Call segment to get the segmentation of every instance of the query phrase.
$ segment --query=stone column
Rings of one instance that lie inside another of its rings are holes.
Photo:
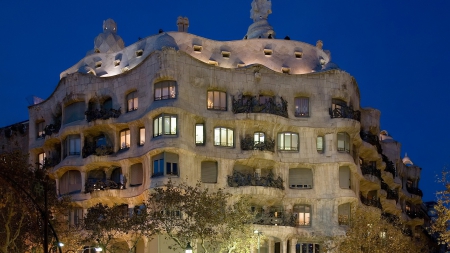
[[[282,248],[281,251],[283,253],[287,253],[287,240],[283,240],[281,243]]]
[[[80,171],[81,177],[81,193],[84,193],[85,191],[86,176],[86,172],[84,171]]]
[[[296,253],[296,249],[297,239],[293,238],[290,243],[291,243],[290,245],[290,249],[291,247],[290,253]]]
[[[271,237],[268,241],[268,252],[270,253],[274,253],[274,249],[275,243],[273,239]]]

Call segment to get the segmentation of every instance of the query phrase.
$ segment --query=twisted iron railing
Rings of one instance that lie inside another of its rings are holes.
[[[256,96],[250,97],[243,97],[236,99],[232,95],[232,110],[234,114],[241,113],[267,113],[277,115],[288,118],[287,101],[281,97],[281,102],[276,102],[274,98],[269,98],[262,104]]]
[[[406,187],[406,188],[408,192],[409,193],[417,195],[421,197],[423,197],[423,193],[419,188],[411,187]]]
[[[383,155],[382,156],[383,161],[387,164],[386,165],[385,171],[391,173],[394,179],[396,177],[397,173],[394,163],[387,158],[387,156]]]
[[[376,177],[380,180],[382,180],[381,175],[381,171],[376,168],[373,164],[362,164],[361,166],[361,170],[363,175],[372,175]]]
[[[99,119],[106,120],[110,118],[118,118],[121,114],[121,108],[117,109],[112,109],[112,108],[108,110],[102,109],[91,109],[86,111],[85,113],[87,122],[91,122],[91,121]]]
[[[244,150],[252,150],[269,151],[274,152],[275,142],[275,141],[270,139],[267,136],[263,142],[255,141],[254,140],[252,136],[248,136],[241,139],[241,149]]]
[[[355,120],[360,121],[361,119],[361,115],[360,111],[356,110],[354,110],[352,106],[340,105],[340,106],[333,109],[331,108],[329,108],[329,113],[331,118],[346,118]]]
[[[234,170],[232,175],[227,177],[228,186],[232,187],[249,186],[259,186],[276,188],[284,190],[284,182],[281,177],[276,178],[271,170],[267,176],[259,176],[252,173],[245,173]]]
[[[360,131],[360,135],[362,140],[372,145],[376,146],[378,153],[381,154],[382,152],[382,150],[381,145],[379,141],[379,137],[376,135],[371,134],[370,132]]]
[[[397,204],[398,200],[398,191],[396,190],[390,189],[388,185],[384,182],[381,182],[381,189],[385,190],[387,193],[387,197],[385,198],[390,199],[397,201],[396,202]]]
[[[382,208],[380,200],[375,198],[370,199],[363,196],[361,192],[360,194],[360,197],[361,201],[364,205],[376,207],[380,209]]]

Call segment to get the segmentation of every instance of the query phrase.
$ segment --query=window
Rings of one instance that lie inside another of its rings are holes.
[[[41,121],[41,122],[36,123],[36,126],[37,138],[43,138],[45,135],[45,130],[44,132],[45,125],[45,121]]]
[[[160,154],[152,158],[153,162],[153,172],[152,177],[162,176],[167,175],[177,176],[179,175],[178,162],[179,159],[177,154],[165,152],[165,153]]]
[[[145,128],[139,128],[139,145],[141,145],[141,146],[145,144]]]
[[[310,226],[311,224],[311,219],[310,221],[311,215],[311,206],[307,205],[294,205],[293,211],[296,218],[296,224],[299,226]]]
[[[290,133],[287,132],[283,133],[279,133],[278,136],[278,150],[287,151],[298,151],[299,149],[299,138],[297,133]]]
[[[69,170],[62,175],[59,181],[59,189],[60,195],[77,193],[81,192],[81,174],[79,171],[75,170]]]
[[[337,148],[338,152],[343,152],[350,153],[350,138],[349,134],[348,134],[344,132],[341,132],[337,134],[338,143],[337,144]]]
[[[134,91],[130,93],[129,93],[126,98],[127,100],[127,111],[129,112],[134,111],[138,109],[138,100],[137,93],[138,92]]]
[[[259,103],[260,105],[269,104],[273,103],[274,99],[274,97],[273,96],[261,95],[259,97]]]
[[[130,187],[134,187],[142,185],[143,181],[143,168],[142,163],[139,163],[131,165],[130,170]]]
[[[350,213],[351,207],[350,203],[347,203],[339,205],[338,210],[338,221],[339,225],[349,225],[350,223]]]
[[[201,164],[201,182],[204,183],[217,183],[218,166],[216,161],[203,161]]]
[[[204,125],[203,123],[199,123],[195,125],[195,141],[196,145],[204,145],[205,137],[205,132]]]
[[[209,110],[219,110],[226,111],[227,109],[226,92],[216,91],[208,91],[208,95],[207,108]]]
[[[254,135],[254,144],[255,146],[259,144],[263,144],[265,139],[265,134],[262,132],[255,132]]]
[[[160,100],[172,99],[176,98],[176,82],[174,81],[162,81],[154,84],[154,99],[155,101]]]
[[[316,140],[316,148],[318,153],[323,153],[324,151],[324,136],[318,136]]]
[[[314,243],[297,243],[296,246],[296,251],[292,253],[317,253],[321,252],[320,249],[320,244]]]
[[[153,124],[154,122],[153,136],[155,137],[163,135],[176,135],[177,133],[177,116],[175,115],[170,115],[162,114],[154,118]]]
[[[345,189],[351,189],[351,185],[350,168],[346,166],[342,167],[339,167],[339,184],[340,188]]]
[[[289,170],[289,186],[290,188],[299,189],[312,189],[313,183],[313,176],[312,171],[311,169],[303,168],[294,168]]]
[[[307,97],[298,97],[296,98],[295,99],[295,116],[298,117],[309,117],[309,98]]]
[[[72,227],[79,227],[79,224],[80,226],[84,217],[83,213],[83,209],[81,208],[75,208],[71,210],[70,209],[68,218],[69,220],[69,225]]]
[[[66,138],[65,145],[65,155],[68,156],[79,156],[81,148],[80,147],[81,144],[79,135],[70,135]]]
[[[234,132],[232,129],[220,127],[218,127],[214,129],[214,145],[217,146],[233,147],[234,143]]]
[[[130,131],[129,129],[125,129],[127,130],[120,131],[120,149],[125,149],[130,147]]]
[[[64,109],[64,113],[63,122],[65,124],[70,123],[76,121],[85,119],[85,103],[84,101],[82,102],[76,102],[66,106]]]
[[[107,141],[105,135],[102,134],[96,138],[96,145],[97,149],[99,147],[106,147],[107,145]]]
[[[108,98],[104,100],[101,106],[102,109],[106,111],[110,111],[112,108],[113,103],[112,102],[112,98]]]
[[[38,157],[39,168],[43,168],[43,167],[45,163],[46,154],[44,153],[40,153],[39,152]]]

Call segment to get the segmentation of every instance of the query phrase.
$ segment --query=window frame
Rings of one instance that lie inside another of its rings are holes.
[[[298,133],[290,132],[279,132],[277,135],[277,147],[278,151],[299,151],[300,140],[299,139],[299,135]],[[286,135],[290,135],[291,136],[290,140],[290,147],[292,148],[287,148],[286,141]],[[297,137],[296,150],[293,146],[293,141],[292,136],[296,136]],[[280,137],[283,136],[283,146],[280,145]]]
[[[37,158],[37,160],[39,168],[43,169],[41,168],[43,168],[45,164],[46,154],[45,152],[40,152],[42,153],[38,153]]]
[[[351,203],[347,202],[349,203],[343,203],[338,206],[338,224],[341,226],[346,226],[350,225],[351,213]],[[342,209],[347,209],[348,213],[340,213],[339,210],[342,205]],[[341,219],[341,215],[342,216],[347,216],[344,222],[344,217]],[[344,206],[344,205],[348,205],[349,206]]]
[[[175,153],[165,152],[159,154],[152,157],[152,171],[151,169],[152,174],[151,176],[152,178],[157,177],[163,177],[167,176],[172,177],[179,177],[180,175],[179,160],[179,155]],[[169,166],[170,164],[170,168],[169,170]],[[157,170],[154,169],[157,168]]]
[[[301,96],[299,97],[295,97],[294,100],[295,111],[294,112],[295,117],[305,118],[310,117],[310,104],[309,97]],[[304,108],[306,103],[306,113]]]
[[[136,111],[138,108],[138,100],[137,91],[133,91],[129,93],[128,93],[126,97],[127,107],[127,112],[129,112]],[[131,108],[130,106],[131,104]]]
[[[295,206],[294,204],[293,210],[295,217],[296,225],[300,227],[311,227],[312,219],[312,206],[307,204],[296,204]],[[300,222],[302,218],[303,216],[303,224]]]
[[[120,143],[119,148],[121,150],[125,150],[129,148],[130,148],[131,144],[131,133],[130,129],[124,129],[119,132],[119,139]],[[127,142],[128,140],[128,144]],[[124,144],[125,142],[125,146]],[[122,139],[123,138],[125,139]]]
[[[177,97],[177,82],[173,80],[163,80],[165,81],[161,81],[154,84],[154,101],[167,100],[172,99],[176,99]],[[164,89],[167,88],[167,95],[164,95]],[[159,91],[159,96],[157,96],[157,91]]]
[[[318,153],[323,154],[325,151],[325,137],[322,135],[320,135],[316,137],[316,149]]]
[[[200,181],[205,184],[216,184],[218,180],[218,162],[216,161],[203,161],[201,162],[200,175]],[[209,180],[211,181],[206,180],[208,175],[206,174],[212,174],[215,176],[214,180]],[[208,171],[205,171],[209,169],[210,170],[216,170],[212,172]]]
[[[235,144],[234,137],[234,129],[226,127],[215,127],[214,130],[214,146],[216,146],[234,148],[234,142]],[[224,130],[226,134],[224,143],[222,142],[223,138],[222,135],[224,132]],[[219,137],[217,139],[217,133],[219,133]],[[231,133],[231,138],[230,138],[229,134]],[[218,139],[221,141],[217,142],[217,140]],[[231,139],[231,143],[230,142]]]
[[[146,140],[146,136],[145,127],[140,127],[139,130],[139,135],[138,146],[143,146],[145,144]]]
[[[351,139],[349,134],[345,132],[338,132],[337,135],[337,151],[341,153],[346,153],[351,154]],[[340,147],[340,142],[343,142],[343,147]]]
[[[260,144],[265,143],[265,132],[254,132],[253,136],[254,144],[255,145],[256,145]]]
[[[207,91],[207,110],[226,111],[227,111],[227,93],[223,91],[213,90],[209,90],[211,91]],[[219,105],[215,105],[216,100],[216,96],[219,96],[217,97]],[[212,100],[210,99],[210,93],[212,97]]]
[[[196,123],[195,126],[195,142],[196,146],[204,146],[205,144],[206,135],[205,128],[205,124],[203,123]],[[201,129],[197,128],[201,126]]]
[[[290,189],[301,190],[306,190],[313,189],[314,187],[314,177],[313,170],[310,168],[290,168],[288,174],[289,178],[288,179],[288,184]],[[301,182],[302,181],[306,183],[303,184],[292,184],[292,181],[291,181],[294,176],[300,176],[298,175],[309,176],[307,173],[311,175],[311,181],[307,182],[308,177],[302,178]],[[295,174],[294,170],[298,171]]]
[[[167,114],[163,113],[153,118],[153,138],[155,138],[161,136],[177,136],[178,134],[178,115],[174,114]],[[166,125],[164,119],[169,118],[169,122],[168,131],[166,131]],[[172,129],[173,131],[172,125],[174,120],[175,122],[175,132],[173,133]]]
[[[39,139],[44,138],[45,136],[45,121],[40,121],[36,123],[36,138]]]
[[[76,134],[72,135],[68,135],[65,140],[65,156],[80,156],[81,154],[81,136]],[[74,150],[73,152],[72,149],[72,144],[74,144],[73,148]],[[78,139],[78,143],[77,141]]]

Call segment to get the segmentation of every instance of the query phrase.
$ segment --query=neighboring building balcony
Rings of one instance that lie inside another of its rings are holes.
[[[371,134],[370,132],[360,131],[360,136],[362,140],[372,145],[376,146],[378,153],[380,154],[382,153],[382,149],[380,144],[378,136],[376,135]]]
[[[269,172],[267,176],[263,176],[257,173],[247,173],[241,172],[234,170],[232,175],[229,175],[227,179],[228,186],[232,187],[253,186],[258,186],[276,188],[284,190],[284,183],[281,177],[279,175],[276,179],[272,171]]]
[[[418,196],[423,197],[423,192],[418,188],[410,187],[406,187],[408,193],[413,194]]]
[[[380,209],[382,208],[380,200],[374,197],[367,197],[369,198],[364,197],[362,193],[360,191],[360,197],[361,201],[364,205],[369,206],[376,207]]]
[[[288,102],[281,97],[281,102],[276,102],[274,97],[265,97],[263,98],[259,97],[259,99],[255,96],[239,96],[242,98],[235,99],[234,95],[232,98],[232,111],[234,114],[243,113],[265,113],[272,114],[288,118],[287,103]]]
[[[386,164],[385,171],[391,173],[394,179],[396,177],[397,173],[394,163],[387,158],[387,156],[383,155],[382,154],[383,162],[387,163]]]
[[[362,164],[361,167],[361,171],[363,175],[371,175],[377,177],[380,181],[382,180],[381,175],[381,171],[377,169],[375,165],[370,163],[368,164]]]
[[[241,149],[244,150],[254,150],[267,151],[274,152],[275,142],[276,141],[269,139],[271,138],[266,137],[264,141],[255,141],[253,137],[251,136],[246,136],[248,137],[241,138]]]
[[[353,110],[353,107],[351,106],[341,105],[338,107],[333,108],[335,109],[329,108],[329,113],[331,118],[346,118],[355,120],[360,121],[361,119],[361,112],[357,110]]]
[[[112,118],[118,118],[121,114],[121,109],[112,109],[112,108],[108,110],[106,109],[90,109],[85,112],[87,122],[90,122],[98,119],[105,120]]]
[[[381,189],[385,190],[387,192],[387,196],[386,199],[389,199],[397,201],[396,202],[397,204],[398,200],[398,196],[399,198],[398,191],[390,189],[388,185],[384,182],[381,182]]]

